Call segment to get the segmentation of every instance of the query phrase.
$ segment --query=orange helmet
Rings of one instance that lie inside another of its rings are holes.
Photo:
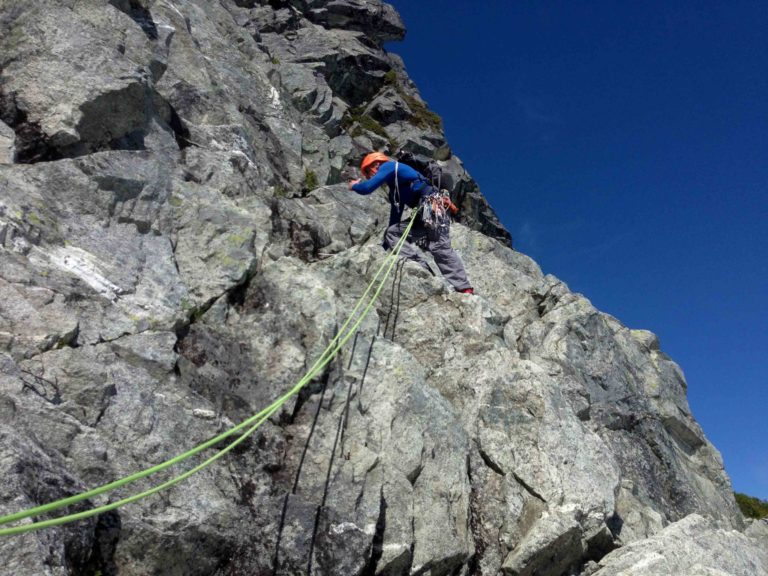
[[[366,155],[363,160],[360,167],[363,174],[367,176],[367,172],[371,165],[376,162],[387,162],[391,159],[384,154],[380,152],[373,152]]]

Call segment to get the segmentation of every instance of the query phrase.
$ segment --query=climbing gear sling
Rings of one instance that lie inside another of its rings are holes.
[[[430,239],[437,239],[443,234],[449,231],[451,220],[449,209],[452,204],[446,192],[439,192],[434,190],[429,195],[422,197],[420,207],[422,224],[427,229]]]

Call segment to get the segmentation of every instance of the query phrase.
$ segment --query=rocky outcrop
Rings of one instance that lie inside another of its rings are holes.
[[[671,574],[694,574],[698,575],[725,574],[736,576],[751,576],[764,573],[768,560],[768,540],[753,538],[736,531],[715,528],[711,521],[693,514],[646,540],[638,541],[610,554],[585,572],[584,576],[642,575],[649,576],[665,576]]]
[[[423,102],[399,59],[381,47],[406,32],[392,7],[376,0],[139,0],[30,2],[4,8],[0,20],[0,229],[0,512],[9,513],[81,491],[166,460],[257,412],[297,381],[325,348],[386,256],[379,243],[389,210],[383,193],[361,198],[344,185],[365,151],[401,149],[441,163],[461,213],[452,236],[479,296],[461,295],[411,262],[400,262],[371,314],[342,355],[228,457],[160,495],[86,521],[0,540],[3,574],[185,574],[514,575],[619,574],[623,565],[671,555],[669,542],[685,541],[685,557],[665,560],[669,566],[694,566],[698,538],[727,541],[743,562],[712,552],[701,568],[739,575],[745,565],[768,571],[757,526],[741,536],[742,522],[719,455],[690,414],[683,375],[649,332],[628,329],[510,247],[510,237],[445,140],[440,120]],[[113,499],[154,486],[178,469],[140,481],[107,497]]]

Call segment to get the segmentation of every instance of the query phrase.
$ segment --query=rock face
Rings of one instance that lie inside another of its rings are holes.
[[[325,348],[386,256],[379,243],[389,210],[383,193],[361,198],[344,185],[365,151],[400,149],[441,162],[461,212],[451,234],[479,296],[463,296],[410,262],[401,263],[350,347],[230,456],[159,495],[79,523],[0,539],[1,574],[90,575],[492,575],[767,574],[764,530],[751,526],[747,537],[722,462],[689,411],[684,377],[649,332],[627,329],[511,247],[511,239],[445,140],[439,118],[422,102],[400,59],[382,49],[383,42],[404,37],[405,29],[393,7],[375,0],[31,0],[2,6],[0,32],[0,512],[5,514],[73,494],[164,461],[259,411],[297,381]],[[107,496],[114,500],[170,478],[169,470]]]

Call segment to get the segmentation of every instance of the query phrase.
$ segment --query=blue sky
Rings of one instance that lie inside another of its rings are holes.
[[[768,1],[681,1],[669,2],[454,0],[394,0],[408,30],[405,41],[386,46],[405,59],[407,70],[431,108],[443,117],[448,139],[514,238],[515,248],[535,258],[546,273],[552,273],[629,327],[650,329],[660,337],[662,349],[684,368],[689,387],[689,402],[696,418],[722,455],[736,490],[768,500],[768,34]]]

